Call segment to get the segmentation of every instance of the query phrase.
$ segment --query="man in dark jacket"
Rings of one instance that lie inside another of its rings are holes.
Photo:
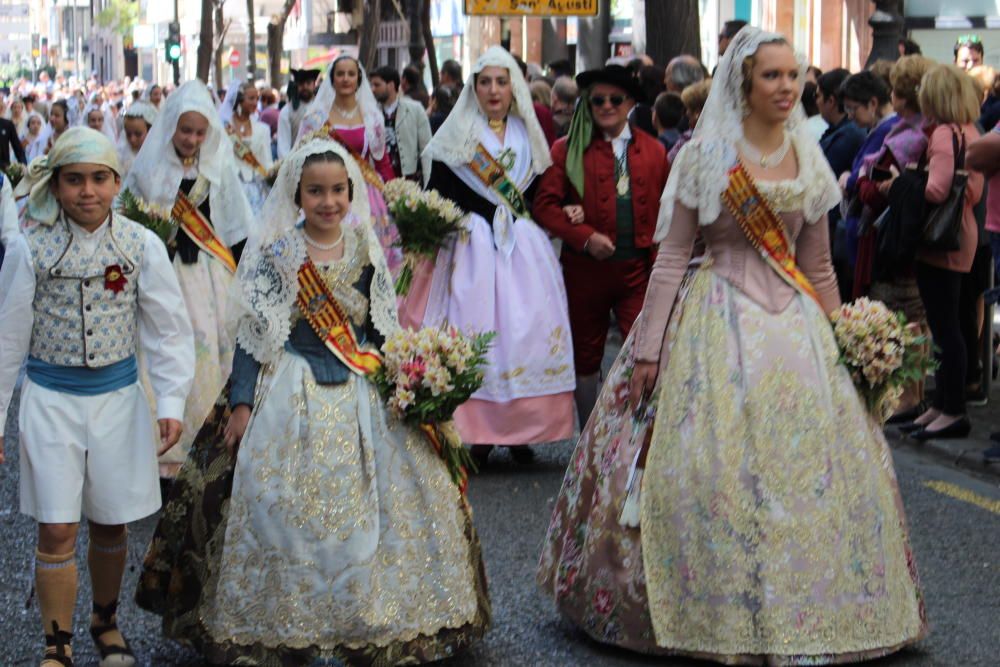
[[[19,163],[26,164],[26,159],[23,148],[19,139],[16,127],[13,122],[7,119],[0,118],[0,166],[6,168],[10,163],[11,151]]]
[[[629,113],[643,92],[625,67],[614,65],[582,73],[576,79],[581,93],[569,135],[557,141],[551,150],[553,165],[543,174],[534,198],[533,214],[539,224],[563,241],[561,260],[567,292],[577,378],[576,401],[581,425],[585,423],[598,395],[600,368],[612,310],[623,335],[627,335],[642,306],[652,261],[653,242],[660,197],[670,168],[664,147],[655,137],[629,127]]]

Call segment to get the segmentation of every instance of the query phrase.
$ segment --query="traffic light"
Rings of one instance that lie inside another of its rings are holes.
[[[168,36],[165,43],[165,47],[166,61],[171,64],[179,62],[181,54],[180,28],[179,23],[175,21],[170,23],[168,27]]]

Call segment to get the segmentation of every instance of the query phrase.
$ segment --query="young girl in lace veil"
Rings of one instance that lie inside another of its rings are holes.
[[[140,604],[163,615],[166,635],[192,643],[213,663],[231,664],[241,658],[268,664],[307,665],[320,658],[335,658],[352,665],[416,663],[444,658],[481,637],[489,621],[489,608],[478,543],[466,505],[443,463],[421,434],[390,416],[372,381],[352,361],[373,351],[398,328],[393,283],[371,222],[361,173],[348,153],[335,142],[318,140],[294,150],[285,160],[261,217],[268,223],[247,242],[229,312],[237,327],[238,344],[229,391],[219,400],[232,408],[225,427],[206,426],[198,437],[150,548],[138,597]],[[353,335],[349,343],[319,337],[317,322],[341,321]]]
[[[747,26],[733,39],[722,61],[692,139],[678,154],[663,195],[656,239],[660,244],[642,314],[607,380],[599,405],[576,450],[555,508],[539,568],[539,580],[563,612],[595,639],[650,653],[677,653],[732,664],[821,664],[857,661],[887,654],[923,637],[927,626],[889,448],[878,424],[870,418],[840,357],[827,314],[841,305],[830,258],[826,213],[839,199],[839,188],[807,129],[798,99],[804,68],[784,38]],[[682,282],[697,234],[705,240],[708,259],[683,290]],[[656,414],[653,423],[632,416],[637,402]],[[781,263],[774,257],[780,248],[792,261]]]
[[[123,188],[160,210],[171,211],[175,220],[184,220],[168,243],[168,250],[184,295],[196,340],[196,376],[185,407],[184,431],[180,444],[160,460],[161,478],[174,478],[185,458],[189,447],[227,380],[232,363],[233,339],[225,327],[226,305],[236,263],[254,217],[239,182],[232,150],[207,87],[197,79],[185,83],[167,98],[124,179]]]

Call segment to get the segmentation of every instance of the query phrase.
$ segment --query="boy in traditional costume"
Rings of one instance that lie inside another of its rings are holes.
[[[156,235],[111,210],[121,182],[118,155],[109,138],[89,128],[71,128],[56,142],[48,155],[37,159],[17,189],[19,194],[29,193],[24,232],[10,240],[0,280],[0,414],[6,414],[22,362],[28,360],[19,413],[21,510],[39,523],[35,583],[47,645],[41,667],[72,667],[71,632],[77,585],[75,543],[82,511],[90,521],[88,561],[94,596],[90,630],[101,656],[100,667],[129,667],[137,662],[116,624],[116,606],[127,553],[127,524],[157,512],[160,506],[153,427],[149,405],[137,377],[136,355],[141,348],[156,398],[161,454],[174,445],[180,436],[184,402],[191,383],[194,354],[192,333],[180,289],[163,245]]]

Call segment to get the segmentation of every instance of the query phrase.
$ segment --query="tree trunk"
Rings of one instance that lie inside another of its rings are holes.
[[[200,37],[197,54],[196,76],[208,85],[214,44],[213,13],[214,5],[213,0],[202,0],[201,10]]]
[[[285,25],[290,14],[297,0],[285,0],[281,13],[277,15],[273,15],[267,27],[267,49],[270,86],[277,88],[281,83],[281,59],[283,51],[283,37]]]
[[[214,17],[214,27],[217,38],[213,52],[214,74],[214,84],[216,92],[223,90],[223,83],[222,72],[223,68],[222,53],[226,30],[224,26],[224,20],[222,2],[219,0],[215,0],[215,5],[213,13]]]
[[[362,63],[366,68],[370,69],[374,67],[377,54],[378,36],[380,27],[382,0],[367,0],[364,4],[363,23],[362,21],[359,50],[359,56]]]
[[[408,50],[411,64],[415,65],[423,72],[423,58],[425,50],[422,19],[423,9],[428,3],[424,0],[408,0],[407,10],[409,14],[409,33]]]
[[[254,0],[246,0],[248,20],[247,27],[248,33],[247,56],[247,71],[248,79],[252,80],[256,80],[256,50],[255,29]]]
[[[657,36],[656,40],[647,37],[647,53],[657,64],[664,66],[674,57],[683,54],[689,54],[701,60],[699,13],[699,0],[675,0],[671,2],[647,2],[645,6],[647,36]]]
[[[432,89],[439,85],[439,68],[432,34],[430,16],[430,0],[425,0],[423,5],[421,17],[422,29],[427,52],[427,58],[430,69],[432,85]]]

